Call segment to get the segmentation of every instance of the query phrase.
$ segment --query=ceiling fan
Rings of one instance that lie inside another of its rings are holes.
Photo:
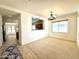
[[[57,18],[53,16],[53,12],[51,10],[50,14],[50,18],[49,16],[48,20],[53,20]]]

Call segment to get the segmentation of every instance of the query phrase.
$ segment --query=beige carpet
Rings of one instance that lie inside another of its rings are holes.
[[[44,38],[46,39],[42,39],[35,42],[31,43],[27,45],[22,46],[18,46],[24,58],[25,59],[79,59],[79,49],[77,47],[76,43],[68,41],[61,40],[54,38]]]
[[[44,38],[46,39],[39,40],[30,44],[20,47],[21,51],[23,55],[24,59],[79,59],[79,49],[77,47],[76,43],[62,40],[60,40],[53,38]]]

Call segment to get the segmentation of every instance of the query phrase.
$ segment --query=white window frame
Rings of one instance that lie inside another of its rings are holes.
[[[55,21],[51,23],[51,30],[52,32],[61,33],[68,33],[68,18],[67,20]],[[61,22],[65,22],[63,21],[67,21],[67,26],[66,24],[67,28],[66,32],[64,31],[59,31],[60,30],[59,27],[60,28],[59,24],[60,25],[59,23]],[[53,31],[53,25],[54,23],[58,23],[58,29],[58,31],[57,31]]]

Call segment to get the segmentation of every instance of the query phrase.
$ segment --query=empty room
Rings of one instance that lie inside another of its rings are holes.
[[[79,59],[79,0],[0,0],[0,59]]]

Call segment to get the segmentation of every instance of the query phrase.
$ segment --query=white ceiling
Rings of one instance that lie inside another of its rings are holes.
[[[70,13],[77,11],[79,7],[79,0],[0,0],[0,4],[3,4],[11,7],[16,8],[20,10],[26,11],[37,15],[45,17],[49,17],[50,11],[52,10],[54,14],[57,14],[58,16]]]
[[[10,16],[18,14],[18,13],[13,11],[2,8],[0,8],[0,14],[4,16]]]

